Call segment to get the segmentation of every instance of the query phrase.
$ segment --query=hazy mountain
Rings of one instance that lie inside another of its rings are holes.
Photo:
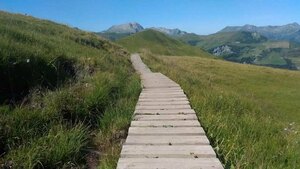
[[[145,29],[138,23],[134,22],[130,23],[127,23],[118,25],[114,25],[107,30],[103,32],[110,33],[124,33],[131,34],[139,32]]]
[[[158,31],[167,35],[172,36],[181,36],[187,34],[187,32],[181,30],[176,28],[177,29],[170,29],[162,27],[151,27],[153,28],[148,28],[156,31]]]
[[[96,33],[99,35],[105,38],[113,41],[129,36],[133,34],[144,30],[143,25],[142,27],[139,23],[133,22],[132,23],[128,23],[117,25],[112,26],[108,29],[104,31]]]
[[[131,35],[142,31],[146,30],[145,28],[138,23],[132,22],[133,23],[128,23],[117,25],[115,25],[106,30],[102,32],[96,33],[103,37],[114,41]],[[186,35],[187,33],[187,32],[177,29],[170,29],[162,27],[150,27],[152,28],[147,28],[149,29],[157,31],[163,33],[172,37],[176,37]]]
[[[299,34],[300,29],[300,25],[297,23],[293,23],[289,24],[281,26],[256,26],[252,25],[236,26],[230,26],[226,27],[219,32],[233,32],[240,31],[257,32],[266,37],[273,40],[291,40],[295,41],[300,42],[300,32]]]

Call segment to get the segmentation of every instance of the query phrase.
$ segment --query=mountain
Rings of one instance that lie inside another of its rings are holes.
[[[133,23],[128,23],[117,25],[115,25],[104,31],[97,33],[99,35],[107,39],[115,41],[117,40],[131,35],[145,30],[145,28],[138,23],[132,22]],[[165,34],[172,37],[179,37],[188,34],[188,33],[179,29],[170,29],[162,27],[150,27],[152,28],[147,28],[149,29],[157,31]]]
[[[139,23],[128,23],[126,24],[116,25],[101,33],[97,33],[101,36],[111,40],[116,41],[132,51],[138,51],[144,48],[150,48],[155,54],[155,52],[166,55],[184,55],[184,52],[194,55],[194,52],[182,51],[180,53],[178,46],[174,45],[180,42],[180,43],[185,45],[184,49],[187,49],[186,45],[193,46],[192,51],[196,48],[203,49],[212,54],[226,60],[235,62],[253,64],[284,68],[293,69],[300,68],[300,43],[300,25],[296,23],[289,24],[281,26],[270,26],[258,27],[253,25],[235,26],[229,26],[214,34],[208,35],[198,35],[194,33],[190,33],[177,29],[170,29],[162,27],[152,27],[145,30]],[[164,49],[160,44],[166,46]],[[175,48],[174,52],[170,51]],[[167,38],[169,41],[165,42]]]
[[[110,40],[115,41],[122,38],[129,36],[132,34],[139,32],[144,30],[143,25],[142,27],[139,23],[133,22],[132,23],[128,23],[117,25],[112,26],[108,29],[104,31],[96,33],[96,34],[100,35],[100,36]]]
[[[288,41],[278,40],[269,40],[264,36],[256,32],[236,31],[220,32],[214,34],[202,36],[194,34],[186,34],[176,39],[178,39],[188,44],[202,48],[214,55],[229,61],[252,64],[283,68],[291,69],[295,69],[300,67],[300,59],[299,55],[300,49],[298,43],[292,43]],[[248,28],[251,29],[250,25]],[[236,28],[233,29],[237,30]]]
[[[127,23],[118,25],[115,25],[111,27],[107,30],[104,32],[111,33],[122,33],[133,34],[141,31],[145,29],[138,23],[134,22],[131,23]]]
[[[158,31],[167,35],[172,36],[180,36],[185,35],[188,33],[186,32],[181,30],[176,28],[177,29],[170,29],[162,27],[151,27],[153,28],[148,28],[156,31]]]
[[[218,32],[233,32],[240,31],[257,32],[266,37],[273,40],[293,40],[299,42],[300,42],[300,35],[299,33],[300,29],[300,25],[297,23],[292,23],[290,24],[289,24],[281,26],[256,26],[252,25],[236,26],[230,26],[226,27],[220,31]]]
[[[199,46],[207,50],[210,50],[214,48],[222,45],[235,44],[247,44],[258,43],[267,41],[267,38],[255,32],[250,32],[240,31],[238,32],[222,32],[209,35],[205,36],[198,36],[198,40],[197,38],[196,40],[194,36],[194,41],[196,46]]]
[[[197,56],[201,55],[205,52],[199,48],[191,46],[180,41],[172,38],[163,33],[150,29],[143,31],[127,37],[117,40],[117,43],[123,46],[132,52],[136,52],[144,50],[148,50],[155,54],[168,55],[184,55]]]

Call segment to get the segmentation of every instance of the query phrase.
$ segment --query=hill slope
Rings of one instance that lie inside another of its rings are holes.
[[[195,56],[200,55],[204,53],[205,52],[200,49],[192,46],[190,46],[180,41],[174,39],[160,32],[152,30],[145,30],[145,31],[137,33],[128,37],[123,38],[117,41],[117,43],[123,46],[132,52],[137,52],[141,51],[145,49],[150,50],[152,53],[164,55],[188,55],[192,56],[193,55]]]
[[[119,152],[120,130],[124,130],[129,124],[140,88],[138,77],[131,66],[128,54],[123,48],[104,40],[93,34],[49,21],[21,15],[0,12],[0,127],[0,168],[88,168],[85,157],[89,154],[86,148],[92,148],[97,151],[101,151],[109,156],[102,157],[101,168],[114,168]],[[111,141],[113,137],[115,142]]]

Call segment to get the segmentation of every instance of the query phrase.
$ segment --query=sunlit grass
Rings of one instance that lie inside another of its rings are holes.
[[[139,79],[131,65],[128,53],[120,47],[105,40],[93,34],[48,21],[36,19],[31,17],[0,12],[0,28],[0,143],[0,167],[27,168],[82,168],[87,167],[86,157],[91,151],[98,151],[102,156],[98,166],[115,166],[120,152],[121,140],[125,137],[140,89]],[[118,135],[124,132],[122,136]]]

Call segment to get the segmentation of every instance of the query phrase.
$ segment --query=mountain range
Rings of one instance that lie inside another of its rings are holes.
[[[236,26],[228,26],[216,33],[209,35],[200,35],[183,31],[179,29],[171,29],[160,27],[155,27],[145,28],[141,25],[135,22],[112,26],[107,30],[97,33],[101,36],[114,41],[132,50],[139,51],[140,49],[151,48],[152,52],[160,51],[160,54],[178,54],[183,55],[185,54],[179,51],[182,49],[189,49],[193,51],[195,48],[188,48],[184,45],[188,45],[199,49],[203,49],[212,54],[220,58],[230,61],[242,63],[261,65],[275,67],[291,69],[300,69],[300,25],[296,23],[293,23],[281,26],[256,26],[252,25]],[[166,49],[158,48],[157,44],[164,45]],[[171,52],[171,49],[175,51],[177,52]]]
[[[235,32],[240,31],[255,32],[259,33],[264,36],[270,39],[275,40],[290,40],[300,42],[300,25],[297,23],[293,23],[289,24],[280,26],[256,26],[252,25],[236,26],[228,26],[223,29],[220,31],[218,32]]]
[[[135,33],[141,32],[149,29],[157,31],[165,34],[171,36],[181,36],[189,33],[186,32],[176,28],[174,29],[170,29],[162,27],[156,27],[146,28],[146,29],[141,25],[139,23],[133,22],[129,22],[131,23],[128,23],[117,25],[112,26],[108,29],[104,31],[96,33],[106,38],[114,41],[125,37]]]

